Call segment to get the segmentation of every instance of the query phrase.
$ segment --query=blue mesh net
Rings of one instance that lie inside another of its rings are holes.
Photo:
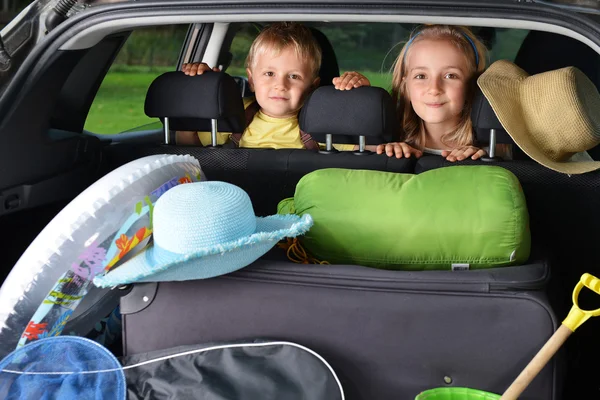
[[[12,400],[44,400],[65,399],[124,400],[126,396],[126,387],[124,374],[120,363],[108,350],[97,343],[88,339],[72,336],[60,336],[41,339],[14,351],[0,362],[0,398]]]

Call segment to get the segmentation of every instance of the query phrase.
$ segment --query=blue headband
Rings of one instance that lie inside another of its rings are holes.
[[[476,63],[476,68],[478,67],[479,63],[479,57],[477,49],[474,43],[471,38],[467,35],[463,33],[463,35],[471,45],[474,51]],[[406,49],[404,56],[405,59],[408,48],[413,41],[421,32],[417,32],[414,36],[410,38],[405,47]]]

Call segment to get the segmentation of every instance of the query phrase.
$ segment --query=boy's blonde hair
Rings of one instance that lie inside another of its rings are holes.
[[[404,135],[404,140],[422,150],[425,144],[425,130],[423,122],[413,109],[406,88],[406,76],[408,72],[406,65],[407,54],[415,43],[424,40],[446,40],[453,44],[465,54],[469,68],[469,80],[466,101],[461,117],[461,121],[455,130],[442,136],[442,142],[457,147],[473,144],[473,129],[470,116],[474,91],[477,77],[485,70],[487,57],[487,50],[483,43],[466,27],[446,25],[427,25],[413,32],[396,59],[393,71],[392,90],[392,98],[398,106],[398,115]]]
[[[321,63],[321,49],[309,28],[298,23],[292,22],[272,23],[262,30],[253,42],[249,51],[246,61],[246,68],[252,69],[255,66],[257,57],[269,51],[278,54],[284,49],[291,45],[299,59],[304,60],[310,63],[310,68],[314,78],[318,77]]]

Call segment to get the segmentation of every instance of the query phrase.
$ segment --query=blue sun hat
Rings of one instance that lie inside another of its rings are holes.
[[[266,217],[256,217],[249,197],[245,191],[235,185],[218,181],[183,184],[170,189],[157,200],[153,212],[153,241],[141,252],[112,271],[94,279],[94,285],[101,287],[110,287],[122,284],[137,282],[179,281],[209,278],[233,272],[250,264],[270,250],[277,242],[286,237],[294,237],[306,233],[313,223],[310,215],[299,216],[293,215],[274,215]]]
[[[101,345],[89,339],[73,336],[58,336],[44,338],[21,347],[6,356],[0,363],[0,398],[11,400],[37,400],[41,399],[80,400],[126,400],[126,385],[125,376],[121,365],[114,355]]]

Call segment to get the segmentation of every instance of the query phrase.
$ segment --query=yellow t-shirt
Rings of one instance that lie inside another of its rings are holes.
[[[252,121],[246,128],[239,143],[239,147],[248,148],[271,148],[275,149],[290,148],[304,148],[301,138],[298,119],[297,116],[286,118],[274,118],[264,114],[260,109],[255,115]],[[197,132],[198,136],[203,146],[211,144],[211,132]],[[217,135],[217,144],[221,145],[225,143],[229,140],[230,133],[223,133],[219,132]],[[342,151],[354,149],[354,145],[334,145],[335,148]],[[246,108],[256,100],[253,98],[244,98],[244,108]]]
[[[272,148],[276,149],[287,148],[304,148],[301,138],[298,119],[296,116],[287,118],[275,118],[268,116],[259,110],[254,117],[252,121],[245,130],[243,135],[239,143],[239,147],[248,148]]]

